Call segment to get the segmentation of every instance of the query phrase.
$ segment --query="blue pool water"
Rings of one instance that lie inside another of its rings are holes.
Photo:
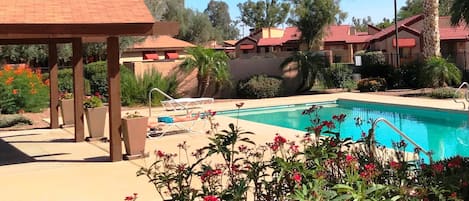
[[[361,129],[355,125],[354,117],[360,117],[363,121],[362,129],[367,132],[371,125],[365,122],[369,119],[385,118],[393,124],[426,150],[431,150],[433,153],[433,159],[438,160],[457,155],[465,156],[469,156],[469,135],[468,116],[467,112],[463,112],[442,110],[383,104],[353,101],[347,100],[339,100],[335,102],[323,103],[314,103],[324,107],[318,112],[322,120],[332,120],[332,115],[347,114],[346,120],[340,125],[340,132],[342,137],[351,137],[354,141],[361,137]],[[296,105],[249,109],[243,109],[239,111],[239,119],[272,125],[304,131],[306,127],[311,126],[308,116],[302,115],[302,112],[313,104],[301,104]],[[392,142],[397,142],[403,139],[385,124],[380,122],[376,130],[376,138],[379,143],[387,147],[392,147]],[[234,117],[238,116],[238,111],[230,111],[222,112],[222,114]],[[408,149],[412,150],[415,148],[409,145]]]

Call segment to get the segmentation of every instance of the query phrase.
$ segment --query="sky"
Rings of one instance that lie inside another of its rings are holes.
[[[394,19],[394,0],[341,0],[340,5],[342,10],[348,13],[348,17],[344,24],[351,24],[352,17],[364,18],[370,15],[374,23],[380,22],[383,18]],[[185,4],[186,8],[191,8],[202,12],[206,9],[207,5],[210,0],[185,0]],[[238,2],[239,3],[245,2],[247,0],[224,0],[229,5],[229,9],[232,20],[236,20],[240,16],[240,12],[237,6]],[[397,0],[397,5],[398,9],[404,5],[405,5],[405,0]]]

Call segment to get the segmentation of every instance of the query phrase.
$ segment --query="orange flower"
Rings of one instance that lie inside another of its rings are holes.
[[[13,93],[14,95],[18,94],[18,90],[17,89],[13,89],[12,91],[12,95]]]
[[[33,88],[33,89],[30,90],[31,95],[32,94],[36,94],[37,92],[37,90]]]
[[[9,65],[5,65],[4,68],[5,71],[7,72],[11,71],[12,67]]]
[[[19,75],[23,73],[25,69],[25,66],[24,65],[20,65],[20,67],[19,67],[13,72],[17,75]]]
[[[44,81],[44,84],[48,86],[50,86],[50,80],[48,79]]]
[[[0,77],[2,77],[3,73],[4,72],[0,71]]]
[[[11,85],[12,81],[13,83],[14,78],[13,77],[9,77],[5,82],[6,85]]]

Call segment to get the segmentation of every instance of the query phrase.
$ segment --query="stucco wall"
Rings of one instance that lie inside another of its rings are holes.
[[[292,63],[282,70],[279,65],[284,61],[286,57],[265,58],[266,57],[253,57],[248,59],[238,59],[230,60],[229,63],[232,79],[232,86],[227,85],[225,86],[222,94],[218,94],[214,97],[221,97],[226,98],[235,97],[236,93],[236,86],[239,80],[242,80],[248,78],[253,75],[264,74],[271,76],[280,77],[284,79],[284,84],[287,89],[293,89],[289,92],[293,93],[299,84],[299,80],[297,78],[297,73],[296,65]],[[178,90],[179,94],[186,97],[195,97],[197,94],[197,71],[195,70],[189,73],[182,72],[179,68],[179,66],[183,61],[165,62],[155,62],[134,62],[132,68],[137,76],[141,76],[144,72],[152,69],[156,69],[165,76],[176,74],[179,79],[180,84]],[[213,88],[209,93],[213,92]]]

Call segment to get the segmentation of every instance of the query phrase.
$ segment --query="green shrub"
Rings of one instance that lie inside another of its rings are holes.
[[[347,89],[348,92],[352,92],[350,91],[357,89],[357,82],[351,79],[350,79],[346,81],[345,81],[343,85],[343,89]]]
[[[282,80],[278,78],[273,77],[269,77],[265,75],[255,75],[250,78],[243,80],[238,83],[237,91],[239,96],[245,98],[268,98],[280,96],[281,90]]]
[[[68,92],[72,93],[73,91],[73,70],[70,68],[63,68],[65,69],[60,69],[58,72],[58,87],[60,92]],[[91,95],[90,83],[91,82],[87,79],[84,80],[85,86],[85,94],[89,95],[90,93]]]
[[[455,97],[455,98],[460,98],[462,97],[462,93],[458,92],[460,93],[454,94],[456,93],[456,89],[447,87],[441,87],[443,88],[439,88],[432,90],[433,91],[428,94],[429,97],[439,99],[446,99]],[[454,96],[456,95],[456,97]]]
[[[177,87],[178,83],[176,76],[163,77],[157,70],[154,69],[150,71],[146,71],[142,77],[136,78],[133,74],[129,73],[122,73],[121,84],[121,100],[123,105],[148,104],[148,94],[151,89],[156,87],[162,90],[169,95],[173,97],[177,97],[176,92]],[[152,104],[157,105],[161,100],[165,99],[161,94],[154,93],[152,97]]]
[[[425,62],[423,69],[422,80],[425,86],[432,87],[443,87],[460,83],[462,78],[462,74],[460,70],[456,66],[455,64],[449,62],[445,59],[440,57],[432,57]]]
[[[47,85],[48,81],[44,82],[42,80],[42,76],[39,70],[34,70],[26,66],[21,66],[14,68],[6,64],[1,71],[0,69],[0,94],[1,92],[0,102],[6,105],[1,104],[0,109],[1,113],[15,113],[21,110],[28,112],[38,112],[43,108],[47,107],[49,99],[49,90]]]
[[[361,92],[368,92],[381,91],[385,91],[387,86],[386,81],[384,78],[379,78],[368,78],[362,79],[358,82],[357,87],[360,91]]]
[[[332,64],[329,68],[326,68],[323,76],[325,77],[321,80],[324,80],[325,82],[326,87],[331,88],[345,88],[345,83],[351,80],[352,73],[352,69],[347,66],[349,65],[345,64],[337,63],[336,64]]]
[[[386,61],[385,56],[382,51],[372,51],[368,52],[360,51],[355,54],[357,56],[361,56],[362,64],[364,66],[382,65],[386,64]]]
[[[422,81],[422,72],[423,74],[422,68],[424,64],[420,62],[416,61],[416,62],[409,63],[401,65],[400,68],[396,69],[396,86],[394,87],[405,88],[416,88],[421,87],[423,86]]]
[[[106,61],[100,61],[96,62],[90,63],[84,66],[84,75],[85,79],[89,80],[91,93],[94,94],[98,93],[103,96],[103,97],[106,101],[108,97],[108,92],[107,71],[107,65]]]
[[[25,117],[21,115],[16,115],[0,115],[0,128],[12,127],[18,124],[26,124],[31,125],[33,124],[32,121]]]

